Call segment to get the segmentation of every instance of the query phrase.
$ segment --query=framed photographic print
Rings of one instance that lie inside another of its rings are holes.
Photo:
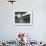
[[[32,25],[32,10],[30,11],[15,11],[15,25]]]

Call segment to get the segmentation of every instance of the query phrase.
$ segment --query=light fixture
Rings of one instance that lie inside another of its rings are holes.
[[[8,0],[8,2],[11,2],[12,4],[17,1],[14,0]]]

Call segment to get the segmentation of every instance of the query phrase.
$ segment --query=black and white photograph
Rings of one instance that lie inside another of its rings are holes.
[[[31,12],[23,11],[16,11],[15,14],[15,24],[18,25],[32,25],[32,12],[30,11]]]

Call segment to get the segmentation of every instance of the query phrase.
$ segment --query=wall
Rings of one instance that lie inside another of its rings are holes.
[[[25,32],[31,35],[31,38],[34,40],[38,40],[36,41],[44,40],[42,41],[46,40],[46,35],[45,37],[46,33],[46,20],[45,22],[46,18],[46,12],[45,14],[46,10],[46,1],[44,0],[17,0],[16,3],[13,4],[13,5],[9,2],[6,0],[0,0],[0,40],[9,40],[13,39],[14,40],[17,36],[18,32]],[[32,8],[33,12],[33,25],[31,26],[15,26],[14,23],[14,15],[15,17],[14,12],[17,10],[29,10],[29,12]]]

